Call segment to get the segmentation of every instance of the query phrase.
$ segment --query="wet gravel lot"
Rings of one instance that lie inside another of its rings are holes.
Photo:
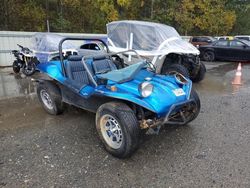
[[[123,160],[117,159],[108,154],[103,148],[97,136],[95,129],[95,115],[91,113],[69,106],[61,116],[49,116],[41,107],[35,94],[34,84],[27,78],[10,74],[10,69],[0,69],[0,187],[250,187],[250,118],[249,114],[250,106],[250,64],[244,64],[242,72],[243,86],[234,88],[231,84],[237,67],[237,63],[205,63],[208,70],[205,81],[194,85],[200,96],[202,105],[201,112],[197,119],[186,126],[169,126],[162,129],[159,135],[147,135],[142,138],[140,148],[131,158]]]

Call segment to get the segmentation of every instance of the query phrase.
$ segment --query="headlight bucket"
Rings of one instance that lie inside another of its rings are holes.
[[[182,74],[178,73],[176,73],[175,76],[176,82],[182,85],[184,85],[188,83],[188,81]]]
[[[154,88],[152,84],[151,83],[146,81],[147,82],[143,82],[139,85],[138,89],[141,96],[145,98],[151,95],[153,91],[153,87]]]

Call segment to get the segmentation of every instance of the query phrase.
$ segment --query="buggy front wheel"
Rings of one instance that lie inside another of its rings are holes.
[[[105,149],[111,154],[116,157],[120,158],[124,158],[128,157],[138,148],[139,142],[139,131],[140,131],[138,123],[134,113],[126,104],[118,102],[109,102],[111,103],[106,103],[101,106],[98,110],[96,116],[96,125],[97,131],[101,140],[104,145]]]
[[[195,103],[195,106],[193,110],[193,113],[192,113],[190,118],[188,122],[187,123],[191,122],[192,121],[197,117],[200,112],[201,105],[199,96],[198,95],[196,91],[194,91],[196,90],[192,88],[190,95],[190,99],[193,99]]]

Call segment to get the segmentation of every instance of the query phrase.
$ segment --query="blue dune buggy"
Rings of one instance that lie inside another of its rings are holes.
[[[175,124],[184,125],[195,119],[199,113],[200,109],[200,101],[198,95],[192,87],[192,82],[180,74],[166,75],[160,75],[156,74],[153,66],[150,62],[141,59],[138,63],[128,66],[120,58],[116,53],[106,53],[88,56],[79,54],[70,56],[65,59],[62,54],[62,43],[67,40],[97,40],[99,39],[73,38],[63,38],[59,45],[59,50],[60,60],[39,64],[37,68],[44,75],[38,81],[37,93],[40,101],[45,110],[50,114],[56,115],[62,113],[64,108],[64,102],[92,112],[96,113],[96,127],[100,138],[108,152],[117,157],[122,158],[130,156],[139,146],[139,136],[142,129],[159,130],[160,125],[169,124]],[[122,53],[131,53],[136,54],[134,50],[129,50]],[[104,46],[108,47],[105,43],[100,40]]]

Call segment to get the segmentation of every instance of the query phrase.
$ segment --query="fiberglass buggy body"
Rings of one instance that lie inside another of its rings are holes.
[[[118,52],[123,50],[130,49],[136,50],[139,55],[149,58],[153,61],[152,62],[156,68],[156,72],[160,74],[165,74],[173,72],[178,72],[185,76],[190,78],[194,82],[198,82],[204,79],[206,70],[205,65],[200,61],[199,56],[199,50],[190,43],[182,39],[178,33],[173,27],[166,25],[157,23],[141,21],[126,20],[124,21],[115,21],[108,24],[107,23],[108,45],[112,52]],[[133,63],[133,59],[129,56],[129,60]]]
[[[139,58],[139,62],[135,64],[118,69],[123,61],[116,55],[120,53],[107,53],[87,56],[87,55],[82,56],[79,51],[77,55],[71,55],[65,60],[62,53],[62,43],[66,40],[89,40],[85,38],[64,38],[59,45],[60,60],[52,61],[41,63],[37,67],[42,76],[38,80],[37,93],[40,101],[45,110],[50,114],[56,115],[62,113],[64,108],[64,102],[92,112],[96,113],[96,127],[101,140],[108,152],[117,157],[122,158],[128,157],[138,148],[140,131],[143,129],[158,130],[161,125],[166,124],[179,124],[184,125],[195,119],[199,113],[200,107],[200,101],[198,95],[192,88],[192,81],[180,74],[166,75],[160,75],[156,74],[148,61]],[[135,51],[131,50],[124,53],[135,55]],[[109,47],[103,42],[107,49]]]

